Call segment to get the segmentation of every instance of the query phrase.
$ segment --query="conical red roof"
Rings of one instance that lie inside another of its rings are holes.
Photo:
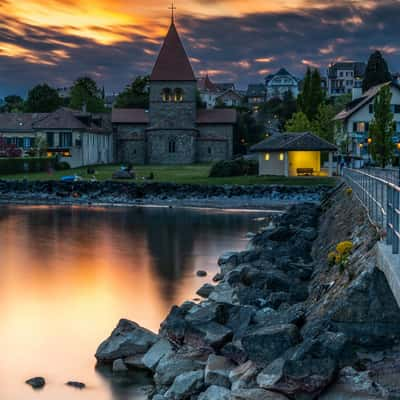
[[[181,41],[174,23],[172,22],[152,72],[151,77],[151,81],[196,81],[195,76],[188,57]]]

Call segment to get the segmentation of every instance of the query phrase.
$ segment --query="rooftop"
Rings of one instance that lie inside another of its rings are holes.
[[[271,136],[257,144],[251,147],[250,151],[253,152],[296,151],[336,151],[337,147],[323,139],[310,132],[299,132],[295,133],[289,132],[284,133]]]

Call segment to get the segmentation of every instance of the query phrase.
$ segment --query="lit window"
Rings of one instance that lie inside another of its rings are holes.
[[[270,160],[270,155],[271,154],[267,153],[265,155],[265,160],[268,161]]]
[[[170,102],[172,99],[171,90],[168,88],[164,88],[162,92],[162,101],[165,102]]]
[[[282,161],[286,158],[285,157],[284,153],[280,153],[279,158],[280,161]]]
[[[176,88],[174,92],[174,98],[175,102],[182,102],[183,100],[183,90],[179,88]]]

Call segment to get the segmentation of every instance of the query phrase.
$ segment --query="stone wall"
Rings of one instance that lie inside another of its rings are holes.
[[[146,159],[145,129],[146,125],[132,124],[118,124],[116,128],[116,147],[117,145],[116,154],[116,161],[119,162],[138,164],[144,164]]]
[[[196,137],[198,134],[197,130],[186,130],[173,129],[169,130],[147,130],[147,140],[148,162],[150,164],[193,164],[196,160]]]
[[[197,162],[208,162],[231,159],[233,155],[233,125],[217,124],[205,124],[199,126],[200,132],[200,136],[197,143]]]

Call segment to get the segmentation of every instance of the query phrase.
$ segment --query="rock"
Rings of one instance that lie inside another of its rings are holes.
[[[196,273],[197,276],[200,277],[205,277],[207,276],[207,272],[203,270],[198,270]]]
[[[349,366],[340,371],[339,376],[336,382],[328,388],[326,392],[320,396],[320,400],[346,400],[351,398],[353,400],[367,400],[390,399],[389,394],[387,390],[372,380],[367,371],[363,372],[358,372]]]
[[[257,384],[262,388],[269,388],[276,384],[282,377],[283,372],[283,368],[285,364],[285,359],[279,358],[275,360],[260,372],[257,377]]]
[[[204,368],[204,364],[200,362],[189,357],[186,357],[179,354],[171,353],[168,354],[160,360],[156,368],[156,372],[154,376],[155,383],[158,387],[171,385],[177,376],[182,374],[188,371],[194,371],[199,370]]]
[[[126,372],[128,369],[123,360],[122,359],[118,359],[113,362],[112,369],[113,372]]]
[[[292,324],[286,324],[284,325],[268,326],[263,326],[246,335],[242,339],[242,344],[244,349],[248,354],[250,360],[263,364],[267,364],[282,355],[286,350],[300,342],[300,336],[298,328]]]
[[[231,400],[287,400],[288,398],[278,393],[261,389],[254,388],[256,389],[239,389],[232,391]]]
[[[214,285],[207,283],[201,287],[201,288],[197,290],[197,292],[195,293],[204,298],[208,298],[211,293],[214,289]]]
[[[245,333],[253,318],[256,311],[256,307],[250,306],[245,305],[243,306],[235,306],[227,307],[227,310],[225,318],[225,326],[231,329],[234,333],[234,339],[241,338]]]
[[[225,283],[219,283],[214,289],[209,296],[209,299],[215,302],[219,303],[234,304],[238,303],[238,300],[235,294],[234,290],[229,284]]]
[[[68,386],[73,387],[81,390],[85,388],[87,386],[84,383],[75,381],[70,381],[65,384]]]
[[[204,384],[204,372],[201,370],[197,371],[193,371],[184,373],[176,377],[172,385],[165,394],[165,398],[173,400],[181,400],[185,399],[190,398],[190,396],[199,392],[202,388]]]
[[[218,273],[213,277],[213,281],[216,282],[218,282],[222,280],[223,279],[223,275],[224,274]]]
[[[144,354],[135,354],[137,355],[126,357],[123,361],[126,366],[126,367],[134,369],[147,369],[143,361]]]
[[[34,389],[39,389],[44,387],[46,383],[44,378],[42,377],[35,377],[25,381],[25,383],[29,385]]]
[[[133,179],[135,178],[135,174],[133,172],[125,170],[120,170],[115,172],[114,172],[112,176],[113,179]]]
[[[112,333],[110,337],[101,344],[98,349],[95,356],[99,362],[105,362],[110,363],[118,359],[145,353],[158,340],[158,336],[152,332],[146,329],[141,327],[137,324],[128,320],[122,319]]]
[[[194,347],[206,347],[208,346],[214,349],[219,349],[226,343],[232,339],[233,333],[231,329],[229,329],[223,325],[215,322],[209,322],[207,323],[201,323],[191,324],[189,328],[185,337],[185,343],[190,345]]]
[[[212,385],[204,392],[199,395],[198,400],[231,400],[231,392],[227,388],[214,385]]]
[[[178,344],[182,344],[183,342],[188,324],[185,319],[185,317],[188,311],[196,305],[192,302],[193,306],[187,308],[174,306],[172,308],[166,319],[161,323],[160,330],[160,335],[166,338],[173,343]]]
[[[243,348],[240,340],[236,340],[228,343],[221,348],[220,353],[224,356],[235,362],[237,364],[241,364],[245,363],[248,359],[247,353],[245,352]]]
[[[164,339],[161,339],[153,345],[143,357],[143,364],[149,369],[154,371],[156,368],[160,360],[165,356],[173,351],[172,347],[168,340]]]
[[[218,264],[219,266],[224,265],[230,263],[234,265],[237,265],[237,252],[235,252],[229,251],[231,252],[226,252],[221,255],[218,260]]]
[[[234,364],[229,360],[226,357],[218,356],[214,354],[210,354],[209,358],[208,358],[205,370],[205,385],[212,385],[221,386],[225,387],[230,388],[230,382],[229,377],[230,371],[234,368]]]
[[[231,382],[231,386],[232,390],[244,388],[252,387],[256,386],[256,378],[259,368],[252,361],[248,361],[241,365],[230,371],[229,378]]]
[[[253,318],[254,323],[261,325],[269,323],[271,320],[275,320],[279,317],[279,313],[275,310],[271,308],[267,307],[266,307],[257,311]]]

